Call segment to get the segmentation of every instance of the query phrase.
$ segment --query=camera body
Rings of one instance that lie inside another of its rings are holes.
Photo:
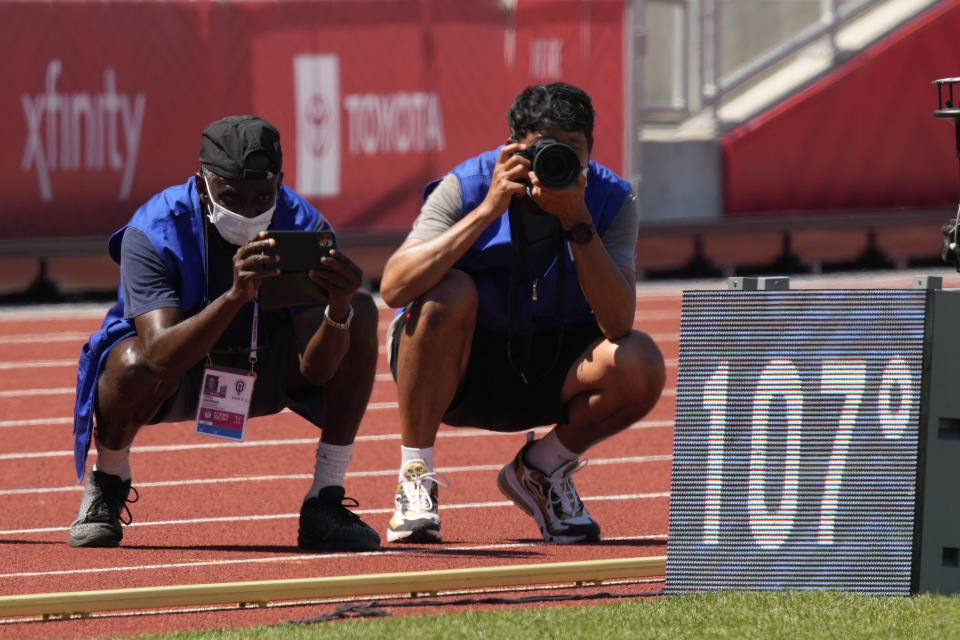
[[[957,105],[954,89],[960,87],[960,78],[953,77],[940,79],[933,82],[938,88],[938,107],[933,113],[934,117],[944,119],[952,119],[954,124],[955,145],[958,159],[960,156],[960,109]],[[944,237],[941,246],[941,257],[944,262],[954,265],[958,272],[960,272],[960,207],[958,207],[956,216],[944,224],[941,229],[941,233]]]
[[[940,254],[941,258],[944,262],[952,265],[960,272],[960,209],[958,209],[958,216],[945,222],[941,228],[941,234],[944,236],[942,241]]]
[[[578,176],[581,172],[580,160],[576,152],[569,146],[549,137],[541,137],[525,150],[516,153],[528,159],[531,163],[533,171],[544,186],[551,189],[563,189],[576,182]]]

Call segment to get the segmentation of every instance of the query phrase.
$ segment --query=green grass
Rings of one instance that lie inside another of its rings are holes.
[[[593,640],[641,639],[646,640],[719,639],[796,640],[834,638],[845,640],[920,640],[960,638],[960,596],[921,595],[908,598],[880,597],[813,591],[805,592],[720,592],[686,595],[650,600],[631,600],[616,604],[502,610],[446,615],[391,617],[248,629],[224,629],[188,633],[139,636],[140,640],[323,640],[329,638],[375,640],[459,640],[482,639],[524,640],[581,638]]]

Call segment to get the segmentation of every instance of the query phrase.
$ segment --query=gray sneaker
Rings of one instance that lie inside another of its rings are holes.
[[[498,486],[501,492],[517,506],[535,519],[545,542],[563,544],[600,541],[600,529],[583,504],[572,481],[572,476],[586,465],[586,460],[574,460],[548,474],[527,464],[524,456],[534,441],[529,441],[518,453],[512,461],[503,467],[498,476]]]
[[[328,551],[367,551],[380,549],[380,537],[374,530],[363,522],[359,517],[344,506],[344,501],[351,501],[350,506],[359,506],[355,498],[346,498],[344,488],[340,486],[329,486],[321,489],[318,496],[306,500],[302,506],[299,519],[298,546],[305,550]]]
[[[71,526],[68,541],[70,547],[117,547],[123,537],[122,524],[129,525],[132,520],[127,504],[136,502],[140,497],[134,488],[134,500],[128,500],[131,489],[131,481],[93,469],[87,477],[77,517]]]

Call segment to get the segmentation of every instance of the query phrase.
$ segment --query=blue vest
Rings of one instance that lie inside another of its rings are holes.
[[[541,272],[534,271],[518,274],[514,304],[514,327],[508,327],[510,283],[520,256],[512,240],[509,210],[484,230],[478,239],[454,266],[470,275],[477,286],[479,297],[478,326],[490,331],[521,335],[524,327],[520,319],[531,318],[531,330],[589,321],[594,316],[580,288],[575,266],[565,240],[557,257]],[[598,235],[602,237],[619,211],[630,188],[629,183],[598,163],[591,161],[588,166],[585,201]],[[491,150],[462,163],[451,171],[459,179],[462,201],[461,216],[477,207],[487,195],[499,150]],[[557,310],[561,269],[565,270],[562,314],[558,317]],[[536,299],[532,295],[534,280],[538,281]],[[427,186],[428,195],[438,181]]]
[[[181,299],[181,309],[185,317],[195,315],[203,308],[206,280],[203,223],[203,210],[195,185],[195,178],[191,177],[185,184],[168,188],[153,197],[136,211],[129,222],[110,237],[108,248],[110,257],[119,264],[123,236],[127,228],[135,228],[145,234],[173,277]],[[82,349],[79,361],[73,431],[75,460],[78,481],[82,482],[85,472],[85,465],[92,434],[93,410],[98,378],[109,350],[121,340],[137,333],[133,322],[124,318],[124,303],[121,286],[118,290],[118,301],[108,312],[98,332],[93,334]],[[311,230],[317,227],[322,217],[313,206],[286,186],[281,186],[270,228],[278,230]]]

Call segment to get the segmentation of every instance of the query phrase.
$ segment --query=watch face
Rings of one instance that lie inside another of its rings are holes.
[[[572,241],[579,244],[584,244],[590,241],[594,234],[594,229],[591,223],[577,223],[572,227],[568,233],[568,238]]]

